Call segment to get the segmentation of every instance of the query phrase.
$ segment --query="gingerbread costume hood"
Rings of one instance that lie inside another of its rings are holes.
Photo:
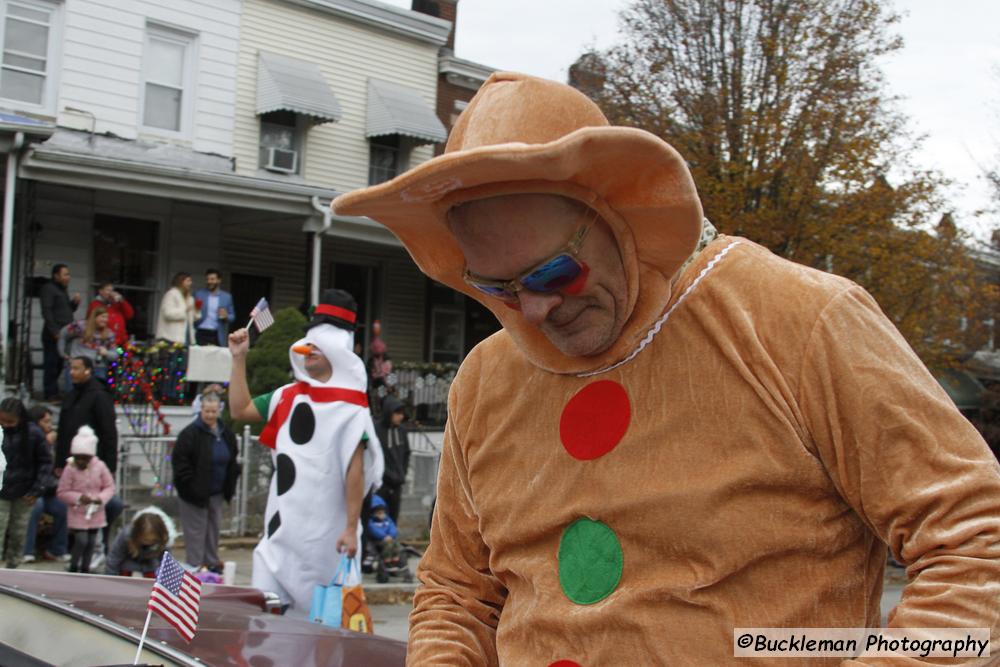
[[[603,369],[625,358],[636,348],[669,299],[672,279],[694,250],[702,228],[702,208],[688,168],[676,150],[653,134],[637,129],[611,126],[596,105],[577,90],[564,85],[516,73],[495,73],[485,82],[453,128],[445,153],[386,183],[342,195],[331,204],[337,215],[366,215],[385,225],[401,240],[423,273],[477,300],[491,310],[533,365],[558,373],[584,373]],[[538,329],[525,322],[521,314],[478,292],[463,281],[464,258],[446,223],[447,209],[467,201],[514,193],[549,193],[575,198],[599,212],[616,237],[627,276],[629,317],[618,340],[604,353],[589,357],[570,357],[557,350]]]

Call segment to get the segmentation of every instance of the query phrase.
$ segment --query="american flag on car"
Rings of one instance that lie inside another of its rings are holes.
[[[153,588],[147,608],[166,620],[189,643],[192,639],[196,631],[199,613],[202,583],[178,563],[169,552],[165,551]]]

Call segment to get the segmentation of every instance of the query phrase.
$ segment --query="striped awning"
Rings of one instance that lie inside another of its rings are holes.
[[[340,121],[342,114],[340,105],[335,95],[325,80],[318,64],[287,56],[261,51],[259,57],[257,92],[257,115],[278,111],[288,111],[312,117],[319,123]]]
[[[417,90],[402,85],[369,78],[366,136],[370,138],[391,135],[400,135],[416,140],[417,144],[438,143],[447,140],[447,130],[438,118],[430,104],[426,102]]]

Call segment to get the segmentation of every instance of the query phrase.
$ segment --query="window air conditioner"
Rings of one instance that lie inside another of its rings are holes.
[[[297,168],[297,151],[272,147],[267,148],[267,162],[265,168],[266,170],[285,173],[295,173]]]

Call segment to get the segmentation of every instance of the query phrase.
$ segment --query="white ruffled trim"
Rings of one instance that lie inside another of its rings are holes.
[[[637,356],[644,348],[648,346],[672,314],[696,288],[699,284],[733,247],[742,243],[737,240],[732,242],[709,261],[692,283],[662,317],[655,322],[634,351],[625,358],[610,366],[598,370],[577,374],[577,377],[592,377],[615,369],[629,362]]]

